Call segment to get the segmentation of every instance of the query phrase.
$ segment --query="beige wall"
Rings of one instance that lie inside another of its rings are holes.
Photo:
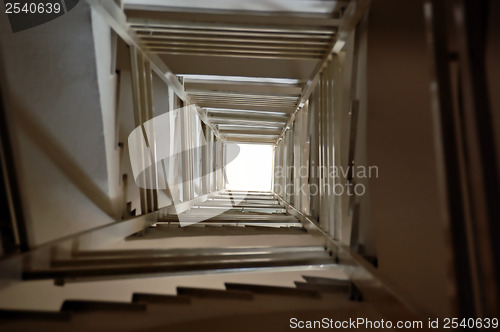
[[[493,116],[494,130],[497,155],[497,165],[500,165],[500,92],[499,94],[500,86],[500,42],[498,37],[500,34],[500,22],[498,19],[498,15],[500,15],[500,1],[490,1],[489,22],[487,41],[486,58],[486,67],[490,100],[491,111]]]
[[[0,28],[3,56],[14,123],[10,124],[15,138],[14,149],[17,159],[30,244],[36,245],[114,221],[115,211],[112,202],[115,198],[117,181],[110,181],[110,167],[116,160],[113,131],[109,131],[114,113],[113,82],[109,64],[110,32],[101,27],[102,23],[96,26],[98,38],[94,40],[90,8],[85,0],[81,2],[68,13],[45,24],[13,34],[5,14],[0,12]],[[96,61],[95,51],[99,52],[101,61]],[[100,97],[108,94],[112,94],[104,100]],[[98,69],[105,71],[98,75]]]
[[[450,305],[447,292],[445,246],[443,223],[440,218],[434,145],[429,91],[430,71],[430,61],[425,38],[422,1],[378,0],[372,2],[372,6],[368,29],[367,70],[367,142],[368,164],[379,166],[379,179],[370,179],[371,199],[371,216],[375,228],[380,271],[410,295],[430,313],[443,316],[450,315]]]

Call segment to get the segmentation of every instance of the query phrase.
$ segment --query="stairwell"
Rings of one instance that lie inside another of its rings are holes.
[[[491,36],[485,37],[499,8],[491,3],[490,19],[486,21],[487,1],[412,1],[380,0],[291,1],[287,0],[181,2],[174,0],[81,0],[59,17],[24,31],[13,32],[8,14],[0,14],[0,174],[0,331],[166,331],[278,331],[304,327],[316,320],[322,327],[351,328],[340,323],[353,319],[427,323],[427,319],[498,317],[498,185],[493,134],[498,127],[498,96],[489,94],[499,65],[490,54],[500,54]],[[271,192],[230,190],[227,173],[234,155],[233,147],[246,144],[270,147]],[[470,50],[489,60],[479,67]]]
[[[29,268],[23,272],[24,279],[32,281],[50,279],[57,285],[66,287],[74,282],[90,282],[141,277],[144,283],[154,276],[188,277],[192,274],[218,275],[226,281],[223,288],[183,286],[182,279],[178,279],[174,294],[167,294],[160,289],[156,292],[143,292],[135,289],[129,301],[116,301],[88,298],[63,298],[59,310],[2,310],[0,327],[9,331],[24,331],[43,326],[44,330],[65,331],[69,328],[78,331],[119,329],[123,331],[188,330],[218,331],[231,330],[254,331],[258,329],[276,331],[289,329],[292,317],[298,320],[320,320],[324,317],[339,320],[362,316],[374,320],[382,317],[368,302],[361,302],[362,296],[358,289],[349,281],[319,238],[308,233],[297,218],[291,215],[272,193],[223,191],[212,195],[204,202],[179,215],[161,215],[157,222],[148,228],[111,245],[93,250],[74,248],[69,257],[55,253],[51,258],[50,267],[45,269]],[[276,281],[266,282],[280,277],[280,273],[294,273],[294,287],[278,285]],[[246,273],[250,280],[254,274],[258,283],[242,282],[234,278],[235,274]],[[178,219],[185,220],[204,220],[182,228]],[[223,212],[205,220],[207,215],[213,215],[214,208]]]

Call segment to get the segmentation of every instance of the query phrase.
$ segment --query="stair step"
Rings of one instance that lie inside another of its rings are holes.
[[[210,229],[218,228],[231,229],[235,231],[244,231],[245,227],[258,227],[270,234],[274,231],[276,233],[290,231],[299,231],[303,226],[299,222],[293,223],[288,222],[284,223],[272,222],[274,223],[262,222],[229,221],[217,222],[209,221],[211,222],[200,221],[196,225],[200,226],[202,225]],[[173,221],[166,223],[157,223],[155,229],[159,230],[166,229],[171,232],[172,228],[179,228],[186,233],[192,231],[194,227],[182,227],[181,223],[177,221]],[[196,236],[205,235],[205,232],[204,234],[197,233]],[[214,235],[211,233],[207,233],[206,235]],[[177,236],[174,233],[172,237]],[[253,235],[251,232],[249,235]]]
[[[105,266],[109,267],[113,266],[116,267],[120,266],[124,267],[129,266],[142,266],[166,264],[172,265],[176,264],[180,266],[188,264],[203,263],[219,263],[256,260],[286,260],[309,259],[314,259],[321,255],[327,257],[327,253],[322,250],[317,250],[315,246],[312,250],[305,250],[275,251],[264,249],[251,251],[243,251],[238,253],[214,254],[209,255],[199,251],[198,255],[174,255],[136,256],[108,257],[81,259],[58,259],[51,262],[52,268],[81,267],[85,268]]]
[[[225,290],[204,288],[186,287],[177,287],[177,293],[180,295],[201,298],[224,299],[252,300],[253,300],[253,295],[251,292],[232,290]]]
[[[146,311],[146,305],[138,303],[120,302],[103,301],[83,300],[65,300],[60,310],[64,312],[65,311],[76,311],[80,312],[95,311]]]
[[[206,223],[211,222],[220,222],[224,221],[239,222],[245,221],[246,222],[267,222],[272,223],[277,222],[281,223],[286,222],[296,223],[299,222],[297,218],[293,216],[285,215],[271,215],[247,214],[243,214],[225,213],[214,216],[207,215],[205,216],[201,213],[193,213],[189,214],[183,214],[183,220],[185,219],[189,221],[191,219],[202,219],[209,218],[202,221]],[[179,220],[177,215],[169,215],[159,219],[159,222],[177,221]]]
[[[271,214],[285,214],[287,210],[283,207],[268,207],[264,206],[260,207],[256,206],[237,206],[231,207],[233,206],[213,205],[204,205],[199,207],[200,210],[204,209],[208,211],[220,210],[226,212],[240,212],[245,211],[246,213],[251,212],[256,212],[264,214],[264,213]]]
[[[278,295],[291,296],[306,297],[311,298],[321,298],[320,292],[315,290],[305,289],[300,289],[289,287],[274,286],[264,285],[246,284],[236,283],[225,283],[226,288],[229,290],[233,290],[246,291],[251,292],[257,294]]]
[[[241,198],[239,199],[233,198],[217,197],[215,198],[211,198],[207,201],[210,202],[215,202],[222,203],[235,204],[233,203],[242,204],[267,204],[280,205],[278,200],[277,199],[273,199],[251,198]]]
[[[333,260],[327,254],[312,253],[310,257],[293,257],[297,254],[290,254],[285,257],[273,258],[272,257],[252,258],[243,259],[239,258],[229,260],[203,261],[203,259],[193,260],[183,263],[138,264],[136,265],[94,266],[85,266],[44,269],[25,270],[22,276],[24,280],[57,279],[63,280],[66,279],[98,277],[103,278],[113,276],[148,275],[175,273],[187,273],[207,271],[232,272],[237,272],[243,269],[250,270],[268,269],[285,267],[298,266],[324,265],[333,264]]]
[[[0,309],[0,319],[7,320],[44,320],[65,321],[69,321],[71,317],[71,314],[67,312],[53,311],[45,311],[23,310],[14,310]]]
[[[238,195],[222,195],[209,197],[208,200],[220,200],[237,201],[248,200],[269,201],[278,201],[277,197],[262,195],[247,195],[242,194]]]
[[[160,304],[190,304],[192,300],[188,297],[175,295],[166,295],[147,293],[134,293],[132,297],[132,302],[136,303],[140,302]]]
[[[202,204],[198,206],[205,207],[227,207],[242,208],[246,209],[249,208],[270,209],[286,209],[282,206],[277,204],[253,203],[255,204],[247,203],[242,203],[235,205],[230,202],[220,201],[207,201]]]
[[[253,224],[245,225],[246,230],[247,229],[260,230],[270,230],[275,229],[278,234],[280,231],[285,232],[291,232],[300,234],[300,232],[304,232],[305,230],[306,229],[302,228],[302,224],[298,223],[299,224],[294,224],[293,226],[289,225],[284,226],[276,225],[256,224]]]
[[[273,193],[270,191],[256,191],[238,190],[227,190],[217,193],[218,195],[225,194],[239,194],[256,195],[260,195],[273,196],[274,198],[274,193]]]
[[[312,276],[302,275],[302,278],[308,283],[312,284],[329,285],[349,286],[351,284],[350,280],[346,279],[329,278]]]
[[[269,199],[273,199],[276,198],[275,196],[271,194],[259,193],[241,192],[237,192],[239,193],[221,193],[214,195],[210,196],[213,197],[248,197],[260,197]]]
[[[349,293],[350,291],[350,285],[348,284],[344,285],[324,284],[317,284],[304,282],[300,282],[296,281],[295,284],[297,288],[302,289],[306,289],[315,290],[321,292],[342,293]]]
[[[255,196],[270,197],[274,198],[275,196],[273,193],[269,192],[262,192],[242,191],[232,191],[230,192],[224,192],[213,195],[212,197],[223,196]]]
[[[312,246],[281,246],[273,247],[267,246],[245,247],[213,247],[191,248],[163,249],[146,249],[124,250],[88,250],[76,251],[71,255],[75,258],[84,257],[129,257],[134,256],[138,257],[163,256],[183,256],[188,257],[193,256],[197,257],[201,256],[246,254],[251,253],[281,253],[304,252],[324,252],[324,247],[320,246]]]

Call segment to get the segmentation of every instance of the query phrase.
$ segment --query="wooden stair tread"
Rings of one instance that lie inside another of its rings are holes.
[[[80,312],[93,311],[146,311],[146,305],[138,303],[121,302],[105,301],[81,300],[74,300],[70,299],[64,301],[61,307],[61,311],[76,311]]]
[[[321,296],[319,292],[315,290],[303,289],[299,289],[291,287],[274,286],[264,285],[249,284],[237,283],[225,283],[226,288],[229,290],[233,290],[248,291],[257,294],[281,295],[288,296],[294,296],[305,297],[320,298]]]
[[[303,282],[297,282],[296,280],[295,284],[297,288],[302,289],[308,289],[315,290],[321,292],[345,293],[349,293],[350,289],[350,285],[348,284],[343,285],[325,284],[318,284]]]
[[[24,310],[18,310],[0,309],[0,319],[5,320],[46,320],[63,321],[67,321],[71,319],[71,314],[67,312],[53,311]]]
[[[152,294],[154,293],[134,293],[132,297],[132,302],[135,303],[139,302],[140,303],[168,304],[190,304],[192,300],[188,297],[176,295]]]
[[[205,288],[187,287],[182,287],[178,286],[177,289],[177,294],[182,295],[193,297],[202,298],[225,299],[251,300],[253,300],[253,294],[249,292],[244,291],[216,289]]]
[[[320,277],[303,275],[302,274],[302,278],[308,283],[312,284],[331,285],[349,285],[350,281],[347,279],[340,279],[334,278]]]

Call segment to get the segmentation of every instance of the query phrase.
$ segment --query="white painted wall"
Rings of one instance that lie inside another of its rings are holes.
[[[131,202],[130,210],[136,210],[136,215],[142,214],[139,188],[135,183],[128,151],[128,135],[135,129],[134,112],[133,107],[131,74],[130,70],[121,69],[119,88],[120,88],[118,105],[119,111],[118,121],[119,129],[119,139],[123,146],[121,154],[121,164],[120,173],[128,175],[127,176],[125,195],[124,202]]]
[[[165,83],[157,74],[153,73],[152,85],[153,99],[153,103],[154,107],[153,112],[154,117],[155,117],[173,110],[170,106],[169,99],[169,88]],[[172,199],[168,194],[166,190],[158,190],[158,206],[159,208],[167,206],[172,204]],[[167,141],[163,142],[157,142],[157,144],[163,144],[170,145],[172,142]],[[166,168],[168,164],[165,163]]]
[[[108,52],[109,36],[101,36],[95,45],[93,29],[100,29],[98,22],[93,28],[90,9],[86,1],[81,1],[74,9],[61,17],[40,26],[13,34],[4,13],[0,13],[0,26],[3,56],[13,114],[15,121],[11,124],[17,143],[15,147],[29,232],[30,244],[35,245],[114,221],[114,209],[111,201],[115,198],[115,182],[110,180],[110,174],[116,154],[111,148],[112,139],[104,132],[109,129],[113,106],[111,99],[101,100],[100,95],[112,92],[112,76],[96,74],[107,65],[104,59]],[[96,62],[96,49],[103,58]]]
[[[108,195],[111,201],[115,218],[120,218],[123,192],[121,188],[121,177],[119,173],[120,157],[120,152],[117,139],[117,113],[116,96],[117,76],[115,72],[115,64],[113,50],[116,45],[116,38],[114,41],[111,28],[98,13],[93,10],[91,11],[92,29],[92,33],[94,40],[95,56],[99,93],[99,97],[102,115],[103,129],[105,148],[108,179],[107,184]]]

